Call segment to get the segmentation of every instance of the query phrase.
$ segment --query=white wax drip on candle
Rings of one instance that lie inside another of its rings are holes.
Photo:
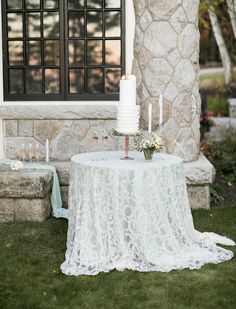
[[[150,103],[148,107],[148,134],[151,135],[152,131],[152,103]]]
[[[159,98],[159,126],[161,127],[163,123],[163,95],[161,94]]]

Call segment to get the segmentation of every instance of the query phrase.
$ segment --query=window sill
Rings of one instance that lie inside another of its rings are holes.
[[[95,101],[80,101],[74,102],[68,101],[34,102],[13,102],[10,101],[6,102],[2,102],[0,106],[0,118],[3,119],[65,119],[116,119],[117,107],[119,102],[115,101]]]

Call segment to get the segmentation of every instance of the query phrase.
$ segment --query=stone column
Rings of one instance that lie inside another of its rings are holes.
[[[200,103],[198,83],[199,57],[199,41],[198,18],[198,10],[199,0],[133,0],[136,20],[134,47],[134,53],[133,72],[137,77],[138,100],[141,107],[141,125],[143,129],[147,129],[147,109],[149,102],[153,102],[153,131],[158,128],[159,114],[158,97],[162,92],[164,99],[164,125],[161,130],[165,139],[168,153],[175,154],[182,157],[187,162],[197,160],[199,152],[199,125]]]

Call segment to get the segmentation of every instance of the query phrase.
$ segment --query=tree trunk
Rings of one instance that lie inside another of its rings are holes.
[[[232,79],[232,65],[228,51],[223,37],[219,22],[217,16],[214,11],[211,7],[208,11],[214,34],[220,53],[224,69],[225,73],[225,84],[228,85],[231,83]]]
[[[235,40],[236,38],[236,1],[232,0],[227,0],[228,11],[230,18],[234,34]]]

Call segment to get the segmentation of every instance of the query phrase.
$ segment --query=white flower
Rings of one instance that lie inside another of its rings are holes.
[[[152,137],[144,138],[141,142],[134,145],[133,149],[137,150],[138,151],[142,151],[147,149],[151,149],[158,152],[162,150],[163,149],[165,144],[163,139],[157,135],[155,134],[153,134]]]
[[[11,170],[19,170],[23,168],[24,166],[23,162],[19,161],[15,161],[17,162],[12,162],[10,165]]]

